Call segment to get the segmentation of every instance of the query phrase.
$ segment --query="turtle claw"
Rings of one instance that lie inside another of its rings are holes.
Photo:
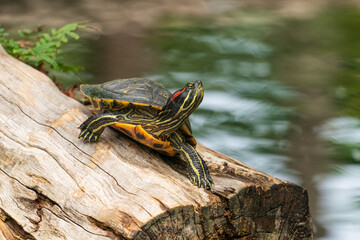
[[[207,176],[207,178],[203,177],[200,177],[190,172],[190,179],[193,184],[194,185],[200,188],[203,188],[207,190],[211,190],[212,185],[213,183],[213,181],[210,175]]]
[[[211,181],[207,181],[209,180],[203,178],[203,179],[200,180],[200,187],[201,187],[207,190],[211,190],[212,185],[213,183],[211,179]]]
[[[200,187],[200,182],[198,176],[190,173],[190,179],[193,185]]]
[[[104,129],[105,128],[101,128],[96,131],[94,131],[94,128],[96,125],[94,127],[93,122],[97,117],[96,115],[90,117],[85,121],[78,127],[81,131],[78,137],[79,138],[83,138],[83,141],[86,142],[96,142],[102,133]]]
[[[90,130],[86,128],[87,129],[82,129],[82,130],[79,135],[78,138],[83,138],[83,141],[86,142],[96,142],[98,139],[101,133],[97,132],[93,132]]]

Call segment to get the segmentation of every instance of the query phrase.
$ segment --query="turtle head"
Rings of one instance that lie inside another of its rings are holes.
[[[203,87],[202,82],[198,80],[199,81],[193,82],[189,82],[183,87],[185,88],[180,89],[173,93],[173,94],[168,100],[166,104],[163,109],[166,115],[174,119],[184,119],[188,118],[191,113],[197,108],[203,99],[204,91]]]

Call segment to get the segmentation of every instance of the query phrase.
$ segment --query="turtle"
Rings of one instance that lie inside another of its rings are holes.
[[[189,117],[193,111],[197,108],[203,99],[204,91],[203,86],[201,81],[189,82],[182,88],[176,91],[172,94],[161,84],[151,80],[143,78],[131,78],[129,79],[119,79],[101,84],[86,84],[80,86],[80,90],[84,95],[87,101],[92,104],[94,114],[81,124],[79,138],[83,138],[83,142],[96,142],[106,127],[110,126],[137,141],[165,155],[172,156],[181,156],[186,160],[188,168],[188,173],[190,180],[195,186],[210,190],[212,186],[213,181],[205,162],[196,149],[197,142],[193,136]]]

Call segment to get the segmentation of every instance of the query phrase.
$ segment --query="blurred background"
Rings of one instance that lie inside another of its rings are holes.
[[[82,32],[80,40],[70,42],[65,49],[64,56],[71,64],[82,65],[86,69],[79,74],[81,80],[59,76],[56,80],[66,87],[85,82],[98,83],[120,78],[144,77],[159,81],[171,90],[181,88],[186,82],[201,79],[205,87],[205,98],[199,108],[191,117],[195,137],[204,145],[240,160],[252,167],[279,178],[297,183],[308,189],[316,239],[360,239],[360,27],[360,1],[302,0],[245,0],[241,1],[219,0],[145,0],[132,1],[104,0],[30,0],[0,0],[0,25],[10,31],[33,27],[42,23],[49,27],[59,27],[71,22],[84,21],[103,32],[101,36],[90,29]]]

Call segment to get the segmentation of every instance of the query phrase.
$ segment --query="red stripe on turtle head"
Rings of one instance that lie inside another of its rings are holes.
[[[175,98],[176,98],[187,89],[185,88],[181,89],[183,90],[179,90],[173,94],[171,98],[168,103],[172,102]]]

